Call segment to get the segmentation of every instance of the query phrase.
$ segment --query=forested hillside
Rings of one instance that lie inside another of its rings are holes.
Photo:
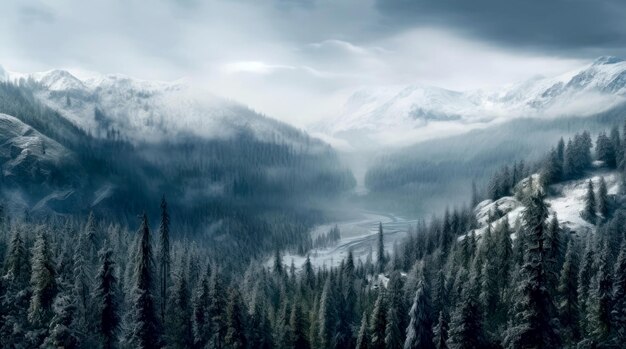
[[[565,116],[557,118],[522,118],[455,136],[421,142],[412,146],[375,157],[372,161],[365,176],[365,184],[370,193],[363,201],[371,207],[388,209],[409,214],[432,214],[455,202],[462,202],[470,196],[472,181],[481,189],[486,189],[490,175],[505,165],[509,165],[512,171],[513,162],[519,164],[526,162],[527,170],[532,170],[532,165],[541,159],[546,150],[562,138],[566,139],[576,133],[586,130],[595,134],[620,123],[626,109],[621,105],[610,110],[587,117],[574,116]]]
[[[364,261],[348,255],[339,267],[315,269],[308,260],[298,271],[281,258],[284,251],[277,250],[272,266],[267,268],[260,258],[251,262],[244,273],[233,272],[213,250],[171,235],[183,222],[169,215],[170,206],[163,199],[158,223],[144,215],[129,229],[117,222],[92,215],[86,220],[1,215],[0,248],[3,258],[0,328],[4,345],[11,347],[253,348],[565,348],[621,348],[626,340],[626,214],[623,207],[624,137],[616,127],[608,135],[601,132],[594,143],[588,131],[558,143],[539,163],[526,166],[512,178],[505,169],[494,174],[489,191],[475,193],[476,208],[454,209],[412,228],[406,241],[391,255],[384,253],[384,227],[380,225],[378,252]],[[557,199],[573,205],[582,200],[579,215],[589,230],[570,225]],[[569,194],[564,189],[573,181],[588,183],[583,199]],[[513,211],[500,204],[505,198],[520,203]],[[608,183],[596,174],[604,173],[618,179]]]
[[[257,131],[243,126],[222,137],[208,137],[184,132],[158,142],[123,137],[113,128],[99,138],[43,104],[35,97],[41,87],[35,82],[21,80],[18,84],[0,82],[0,110],[12,124],[0,136],[3,146],[3,170],[0,195],[10,215],[39,217],[86,216],[91,212],[124,226],[135,224],[137,214],[145,211],[151,217],[158,217],[158,205],[151,205],[167,195],[173,207],[171,214],[178,223],[173,235],[198,241],[239,267],[251,258],[274,248],[306,243],[308,238],[306,232],[313,224],[325,221],[330,212],[325,205],[339,198],[355,185],[351,172],[342,166],[331,147],[287,125],[264,117],[242,108],[243,117],[267,126],[266,132],[274,132],[274,137],[260,137]],[[100,115],[108,112],[97,108],[93,112]],[[15,135],[11,129],[24,130]]]

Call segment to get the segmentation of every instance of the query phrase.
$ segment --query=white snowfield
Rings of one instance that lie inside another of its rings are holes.
[[[409,225],[415,225],[416,221],[403,218],[389,214],[381,214],[369,212],[363,212],[360,219],[336,223],[341,232],[341,238],[334,246],[321,249],[313,249],[308,253],[314,268],[332,267],[337,266],[347,257],[349,251],[352,251],[355,261],[365,261],[370,255],[374,262],[378,258],[376,248],[378,241],[378,232],[379,222],[382,223],[385,248],[387,253],[392,253],[394,244],[402,242],[407,235]],[[300,256],[292,252],[283,256],[283,262],[287,267],[293,261],[296,268],[300,269],[306,260],[306,256]],[[327,233],[335,224],[317,226],[311,233],[313,238],[321,234]],[[271,266],[271,260],[267,264]]]
[[[19,169],[24,165],[30,164],[35,162],[55,164],[74,159],[73,154],[59,143],[45,136],[15,117],[0,113],[0,158],[4,160],[2,165],[2,169],[4,176],[19,175]]]
[[[600,168],[596,168],[588,174],[585,178],[567,181],[550,186],[550,193],[545,201],[549,204],[550,219],[555,213],[561,227],[573,232],[585,233],[594,231],[594,225],[582,218],[581,213],[584,208],[585,197],[589,180],[593,181],[594,189],[597,193],[601,177],[604,177],[607,186],[609,197],[617,194],[619,187],[619,175],[617,171]],[[508,196],[494,201],[486,200],[478,204],[475,209],[476,214],[480,227],[474,231],[478,237],[486,230],[489,213],[494,212],[498,209],[505,215],[491,223],[493,228],[508,218],[510,226],[515,227],[520,221],[521,214],[524,209],[523,204],[514,197]],[[534,181],[538,180],[538,175],[533,175]],[[458,238],[463,240],[467,234]],[[515,238],[514,232],[511,238]]]
[[[408,85],[363,87],[352,93],[343,106],[334,116],[311,126],[311,130],[339,139],[353,132],[364,134],[383,145],[405,145],[433,138],[466,132],[471,129],[485,127],[517,117],[557,117],[563,115],[587,115],[604,111],[626,100],[626,62],[616,57],[600,57],[590,64],[579,69],[554,77],[537,77],[523,82],[486,90],[454,91],[432,86],[417,84]]]

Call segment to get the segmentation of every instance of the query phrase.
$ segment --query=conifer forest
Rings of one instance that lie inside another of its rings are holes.
[[[626,349],[626,58],[626,3],[620,0],[467,1],[391,0],[90,0],[7,0],[0,2],[0,349]]]

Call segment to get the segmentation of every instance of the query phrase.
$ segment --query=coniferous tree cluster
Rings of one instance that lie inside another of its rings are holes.
[[[282,251],[277,249],[270,267],[260,259],[252,261],[243,275],[225,267],[210,251],[184,239],[171,239],[170,232],[176,230],[178,222],[170,219],[168,204],[162,199],[159,229],[151,230],[147,214],[141,215],[137,232],[103,220],[92,214],[86,219],[41,219],[0,216],[0,251],[3,263],[0,285],[0,337],[5,347],[120,348],[392,348],[521,348],[620,347],[626,338],[626,209],[616,200],[614,204],[599,203],[609,198],[600,179],[598,191],[591,190],[593,214],[599,218],[595,232],[571,232],[561,226],[546,201],[547,183],[528,181],[521,187],[524,206],[520,219],[510,223],[508,218],[488,219],[481,227],[472,208],[457,208],[411,227],[407,237],[390,255],[385,247],[385,228],[379,224],[376,253],[364,260],[354,258],[351,251],[338,267],[314,266],[308,257],[300,269],[284,260]],[[574,137],[582,144],[587,136]],[[523,178],[509,187],[515,188]]]

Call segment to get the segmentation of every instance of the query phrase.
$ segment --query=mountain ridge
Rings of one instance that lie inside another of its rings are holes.
[[[355,134],[375,141],[376,145],[403,146],[438,137],[463,133],[470,129],[481,128],[520,117],[535,117],[546,118],[575,115],[590,115],[607,110],[626,101],[626,62],[621,58],[610,56],[602,56],[581,68],[551,77],[536,77],[520,82],[496,88],[458,91],[420,84],[393,86],[365,87],[357,90],[350,95],[336,117],[323,120],[311,126],[310,130],[340,139],[355,139]]]

